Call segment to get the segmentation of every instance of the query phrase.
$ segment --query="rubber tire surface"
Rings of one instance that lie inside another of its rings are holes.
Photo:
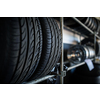
[[[41,17],[43,18],[39,18],[41,25],[42,29],[43,41],[43,47],[41,56],[39,64],[35,72],[30,79],[30,80],[42,77],[49,73],[58,61],[60,59],[61,51],[61,42],[62,44],[61,34],[57,24],[58,23],[54,22],[56,21],[51,18]]]
[[[42,47],[42,38],[41,27],[38,22],[39,22],[37,18],[19,18],[15,17],[16,18],[0,18],[0,57],[0,83],[21,83],[25,81],[32,76],[30,75],[33,74],[38,64],[40,58]],[[33,19],[34,19],[34,23],[37,23],[37,25],[35,28],[33,24]]]

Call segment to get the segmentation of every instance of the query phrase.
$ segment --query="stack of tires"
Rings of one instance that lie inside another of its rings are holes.
[[[42,77],[49,73],[56,64],[60,58],[61,50],[61,45],[62,43],[60,31],[58,26],[54,19],[45,17],[39,18],[35,17],[23,18],[25,17],[19,18],[15,18],[17,17],[13,18],[0,18],[0,83],[15,83],[17,84],[22,83],[26,81],[31,80]]]
[[[94,32],[98,32],[99,37],[100,35],[100,21],[97,19],[93,17],[80,17],[82,18],[78,17],[80,18],[77,17],[77,19],[78,19],[90,29]],[[70,18],[68,22],[66,18],[66,23],[65,24],[69,27],[81,33],[86,35],[87,36],[91,36],[92,34],[86,29],[75,21],[71,18]]]

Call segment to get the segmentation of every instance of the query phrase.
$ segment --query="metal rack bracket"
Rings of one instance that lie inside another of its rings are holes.
[[[59,76],[64,77],[66,76],[66,71],[61,71],[61,75],[60,73]]]

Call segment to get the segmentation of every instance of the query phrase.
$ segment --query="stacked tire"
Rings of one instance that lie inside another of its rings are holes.
[[[54,19],[50,18],[40,18],[34,17],[36,18],[31,17],[27,18],[21,17],[23,18],[18,18],[14,17],[16,18],[0,18],[0,83],[17,83],[17,84],[25,82],[25,81],[35,79],[43,76],[47,74],[48,74],[58,61],[60,57],[61,51],[61,36],[60,31],[57,24]]]
[[[84,24],[91,30],[94,32],[98,32],[98,35],[100,35],[100,21],[97,19],[93,17],[80,17],[82,18],[78,17],[80,18],[77,17],[77,19],[78,19]],[[70,18],[71,19],[67,22],[65,24],[69,27],[81,33],[86,35],[87,36],[91,36],[92,34],[86,29],[82,26],[72,19]],[[68,18],[69,19],[68,17],[66,20],[66,22]]]

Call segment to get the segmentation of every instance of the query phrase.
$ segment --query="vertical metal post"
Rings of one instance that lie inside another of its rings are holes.
[[[80,35],[80,46],[81,44],[81,33]]]
[[[94,47],[95,53],[96,51],[96,31],[94,34]],[[95,54],[95,59],[96,57],[96,53]]]
[[[60,68],[61,74],[63,71],[63,24],[64,18],[62,17],[60,17],[60,26],[62,38],[62,48],[61,52],[62,50],[61,57],[61,64]],[[60,84],[63,84],[64,82],[64,77],[62,76],[60,76]]]

